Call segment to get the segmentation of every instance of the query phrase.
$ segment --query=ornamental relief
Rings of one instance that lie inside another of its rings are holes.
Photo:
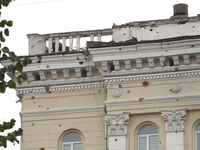
[[[175,93],[179,92],[181,89],[181,87],[179,83],[174,83],[171,85],[171,89],[170,90]]]
[[[184,126],[186,113],[186,109],[181,109],[183,110],[173,110],[165,111],[161,111],[161,117],[164,119],[166,131],[173,131],[177,132],[178,131],[182,131],[184,130]]]
[[[108,127],[108,135],[126,135],[127,133],[127,129],[129,122],[129,113],[124,113],[122,114],[112,114],[108,115],[110,114],[105,115],[105,121]]]
[[[114,88],[112,92],[112,95],[115,97],[117,97],[121,96],[122,92],[123,91],[119,88]]]

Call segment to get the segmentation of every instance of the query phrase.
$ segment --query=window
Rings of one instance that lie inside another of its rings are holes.
[[[200,150],[200,124],[199,124],[196,129],[196,150]]]
[[[150,125],[144,127],[142,127],[138,134],[138,150],[158,150],[158,132],[154,126]]]
[[[82,150],[82,139],[80,135],[76,133],[69,133],[71,134],[67,134],[64,138],[62,142],[62,150]]]

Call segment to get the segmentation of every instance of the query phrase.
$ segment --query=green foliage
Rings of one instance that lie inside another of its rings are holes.
[[[6,148],[7,146],[7,141],[9,141],[13,143],[16,142],[19,144],[19,139],[18,141],[17,137],[22,135],[22,131],[23,132],[21,128],[19,128],[19,129],[7,134],[8,135],[2,136],[0,136],[0,147],[4,146],[2,147]],[[13,128],[15,124],[16,121],[13,119],[11,119],[10,122],[3,122],[3,124],[0,124],[0,132],[5,132],[5,130],[8,130]]]
[[[0,64],[1,62],[1,61],[5,61],[10,62],[10,65],[0,68],[0,93],[4,93],[6,90],[6,88],[10,88],[15,89],[16,87],[16,83],[21,84],[22,82],[23,81],[27,79],[27,78],[26,74],[23,74],[23,67],[27,66],[27,65],[32,63],[32,60],[26,57],[25,58],[21,58],[17,56],[16,56],[14,52],[9,50],[9,48],[5,46],[3,48],[2,46],[2,42],[3,44],[6,40],[5,36],[6,37],[9,36],[9,28],[12,27],[13,23],[13,21],[9,20],[0,20]],[[15,120],[11,118],[10,122],[3,122],[3,124],[0,124],[0,133],[2,132],[4,134],[0,134],[0,146],[6,148],[7,146],[7,141],[11,141],[9,142],[14,143],[16,142],[19,143],[17,137],[22,135],[22,130],[20,127],[19,129],[12,132],[6,133],[8,132],[5,133],[6,130],[9,130],[13,128],[15,124]],[[0,10],[4,7],[6,7],[14,0],[0,0]],[[7,73],[11,75],[15,78],[16,78],[16,82],[11,79],[12,80],[7,81],[5,80],[5,76]],[[17,71],[19,75],[15,76]],[[0,18],[1,16],[1,10],[0,12]]]

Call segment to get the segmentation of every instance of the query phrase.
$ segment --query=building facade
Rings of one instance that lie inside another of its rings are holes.
[[[21,150],[138,150],[200,150],[200,27],[200,15],[193,17],[188,17],[187,10],[187,5],[183,4],[174,5],[174,15],[170,19],[136,22],[132,22],[122,25],[114,25],[110,29],[82,31],[39,35],[41,34],[29,34],[29,53],[33,63],[24,69],[24,73],[28,75],[28,80],[20,85],[18,85],[17,92],[21,98],[22,104],[21,119],[23,131]],[[86,47],[81,46],[83,38],[88,41]],[[103,40],[110,38],[109,43]]]

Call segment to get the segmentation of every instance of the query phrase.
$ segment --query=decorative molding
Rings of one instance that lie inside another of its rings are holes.
[[[160,66],[163,67],[167,64],[165,64],[166,58],[167,57],[159,57],[160,62]]]
[[[122,90],[119,88],[114,88],[112,92],[112,94],[114,97],[118,97],[122,94]]]
[[[166,132],[173,132],[184,131],[184,127],[186,112],[187,109],[182,109],[180,110],[171,110],[161,111],[161,117],[164,119]]]
[[[57,70],[51,70],[52,79],[54,80],[58,79],[58,77]]]
[[[45,87],[30,88],[18,89],[18,93],[21,94],[25,95],[28,94],[36,94],[51,93],[68,92],[78,91],[85,90],[97,89],[101,89],[105,87],[105,84],[103,83],[87,83],[87,84],[71,85],[54,86],[49,87],[49,88],[48,92]]]
[[[171,85],[171,89],[170,90],[175,93],[179,92],[181,89],[181,85],[178,83],[174,83]]]
[[[132,68],[131,65],[131,60],[124,60],[125,68],[126,70],[130,70]]]
[[[200,63],[200,54],[196,54],[196,61],[199,65]]]
[[[82,76],[81,68],[75,68],[76,77],[79,78]]]
[[[180,72],[166,73],[154,74],[150,74],[150,71],[149,74],[145,75],[126,76],[122,77],[116,77],[108,78],[104,78],[106,83],[127,83],[134,82],[149,81],[158,80],[162,80],[177,79],[182,78],[199,77],[200,75],[200,71],[198,70],[199,71],[194,70],[196,71],[188,71]],[[175,69],[173,68],[169,69],[169,71],[165,71],[165,72],[169,72]],[[145,72],[144,70],[140,72]],[[145,71],[147,72],[148,74],[148,71]]]
[[[46,78],[45,71],[39,71],[40,79],[41,80],[43,81],[47,79]]]
[[[104,106],[90,106],[86,107],[78,107],[74,108],[60,109],[54,109],[50,110],[52,109],[46,110],[30,111],[22,111],[20,114],[23,116],[21,117],[28,116],[34,116],[49,115],[57,115],[71,113],[80,113],[89,112],[98,111],[102,111],[104,110]]]
[[[176,56],[172,56],[173,61],[175,66],[179,66],[180,65],[179,56],[178,55]]]
[[[149,67],[152,68],[154,68],[155,67],[154,58],[148,58]]]
[[[86,84],[86,83],[88,84],[92,82],[95,84],[96,84],[96,82],[102,83],[103,79],[101,76],[97,76],[93,77],[88,77],[78,78],[66,79],[50,80],[42,81],[32,82],[28,83],[30,82],[24,82],[18,86],[17,87],[18,89],[27,88],[37,87],[48,86],[52,86],[65,85],[69,85],[69,84],[73,86],[73,84]]]
[[[189,65],[190,63],[190,55],[188,53],[187,55],[183,55],[184,63],[185,65]]]
[[[143,59],[136,59],[136,63],[137,69],[141,69],[143,67],[142,60]]]
[[[114,67],[115,67],[115,71],[119,71],[120,69],[120,62],[118,61],[113,61]]]
[[[101,62],[102,69],[105,73],[106,72],[109,70],[108,63],[109,62]]]
[[[32,72],[28,72],[26,73],[27,75],[29,83],[30,82],[34,81],[33,73]]]
[[[70,78],[69,71],[70,73],[69,69],[63,69],[63,75],[65,79],[66,79]]]
[[[127,135],[127,129],[129,122],[129,113],[125,113],[121,114],[106,114],[105,117],[105,121],[108,127],[108,134],[109,136],[114,135]]]
[[[130,105],[138,104],[143,103],[156,103],[169,102],[173,102],[179,100],[179,101],[196,100],[200,99],[200,95],[186,95],[182,96],[174,96],[162,97],[150,98],[146,98],[142,100],[142,101],[141,103],[139,97],[138,99],[124,100],[110,101],[106,101],[104,102],[106,106],[115,106]]]
[[[87,77],[92,77],[93,73],[92,72],[92,67],[86,67],[87,75]]]
[[[119,71],[106,72],[102,72],[102,74],[104,77],[113,76],[111,77],[116,76],[121,76],[126,75],[124,76],[131,75],[137,75],[144,74],[161,73],[165,73],[177,71],[183,71],[196,70],[200,69],[200,65],[196,64],[197,65],[183,65],[179,66],[165,67],[158,67],[153,69],[151,68],[145,68],[138,70],[139,69],[134,69],[127,71],[123,70]]]

